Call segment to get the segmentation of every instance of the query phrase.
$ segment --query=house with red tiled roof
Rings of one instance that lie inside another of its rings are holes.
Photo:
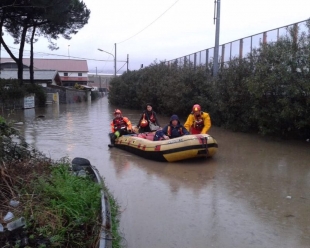
[[[53,70],[57,71],[60,78],[59,82],[61,86],[69,86],[73,87],[76,83],[82,85],[87,85],[88,79],[88,69],[87,60],[63,59],[51,59],[33,58],[34,67],[34,71],[42,71]],[[0,70],[17,70],[17,65],[13,59],[9,58],[1,58],[0,63]],[[23,58],[23,63],[26,70],[30,65],[30,58]]]

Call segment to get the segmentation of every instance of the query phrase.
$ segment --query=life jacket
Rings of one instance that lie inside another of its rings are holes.
[[[149,120],[153,123],[157,122],[156,121],[156,119],[153,112],[152,110],[151,115],[150,117],[147,111],[146,114]]]
[[[169,124],[167,131],[167,134],[170,138],[171,134],[171,127]],[[183,134],[182,126],[181,128],[180,126],[178,131],[180,134],[181,137]]]
[[[140,126],[143,127],[143,128],[148,126],[149,124],[146,118],[145,119],[145,114],[143,114],[143,117],[141,121],[140,122]]]
[[[203,129],[204,125],[204,121],[202,117],[203,112],[200,113],[202,114],[198,117],[194,116],[194,120],[195,118],[193,125],[192,123],[192,128],[196,129],[201,131]]]
[[[115,131],[120,130],[125,128],[125,129],[127,128],[127,124],[124,120],[123,117],[118,117],[113,119],[114,129]]]

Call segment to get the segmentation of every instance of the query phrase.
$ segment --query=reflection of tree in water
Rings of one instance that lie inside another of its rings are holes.
[[[125,157],[122,151],[116,148],[112,148],[114,149],[110,152],[110,160],[112,160],[114,165],[115,165],[115,170],[117,177],[121,177],[123,173],[124,175],[130,168],[130,162],[126,155]]]
[[[180,188],[188,188],[192,189],[194,194],[198,196],[201,190],[205,188],[209,185],[211,181],[214,177],[216,170],[216,161],[212,159],[198,159],[200,160],[188,161],[184,161],[180,163],[170,163],[165,169],[164,176],[169,179],[170,189],[171,187],[171,192],[178,192]]]
[[[180,183],[175,182],[177,181],[171,180],[169,181],[170,191],[173,193],[177,193],[178,192],[180,187],[179,184]]]
[[[143,170],[148,180],[153,180],[160,179],[160,181],[166,182],[172,192],[177,193],[182,188],[194,190],[194,194],[199,195],[201,189],[205,188],[209,182],[213,179],[216,171],[217,164],[215,158],[194,160],[188,161],[184,161],[176,163],[160,162],[145,159],[129,153],[125,151],[113,148],[113,151],[110,152],[110,160],[112,160],[115,165],[116,174],[120,175],[127,171],[138,168]]]

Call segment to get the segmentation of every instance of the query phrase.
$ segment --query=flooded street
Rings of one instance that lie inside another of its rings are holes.
[[[213,126],[209,133],[216,138],[219,145],[218,153],[211,159],[172,163],[150,161],[116,148],[108,148],[109,140],[110,122],[113,117],[114,106],[109,106],[107,97],[90,104],[86,103],[54,106],[39,109],[19,110],[3,116],[18,122],[16,126],[25,137],[27,142],[51,158],[56,160],[67,155],[71,160],[75,157],[84,157],[97,167],[111,192],[121,206],[120,225],[125,247],[132,248],[204,248],[208,247],[225,248],[237,247],[242,248],[305,248],[310,246],[310,144],[306,142],[274,141],[253,135],[231,132]],[[124,115],[136,125],[141,112],[121,109]],[[168,117],[158,116],[162,125],[168,121]]]

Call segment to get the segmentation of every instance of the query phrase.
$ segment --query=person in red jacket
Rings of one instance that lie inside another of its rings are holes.
[[[206,134],[211,127],[211,120],[209,114],[205,112],[201,111],[201,106],[197,104],[196,104],[192,106],[192,111],[189,115],[184,125],[185,128],[192,134]]]
[[[111,133],[109,134],[111,142],[112,143],[108,146],[114,146],[115,142],[115,139],[125,134],[132,133],[132,125],[130,121],[127,117],[123,117],[122,114],[122,113],[119,109],[115,109],[114,114],[115,118],[112,120],[110,124],[111,128]]]

